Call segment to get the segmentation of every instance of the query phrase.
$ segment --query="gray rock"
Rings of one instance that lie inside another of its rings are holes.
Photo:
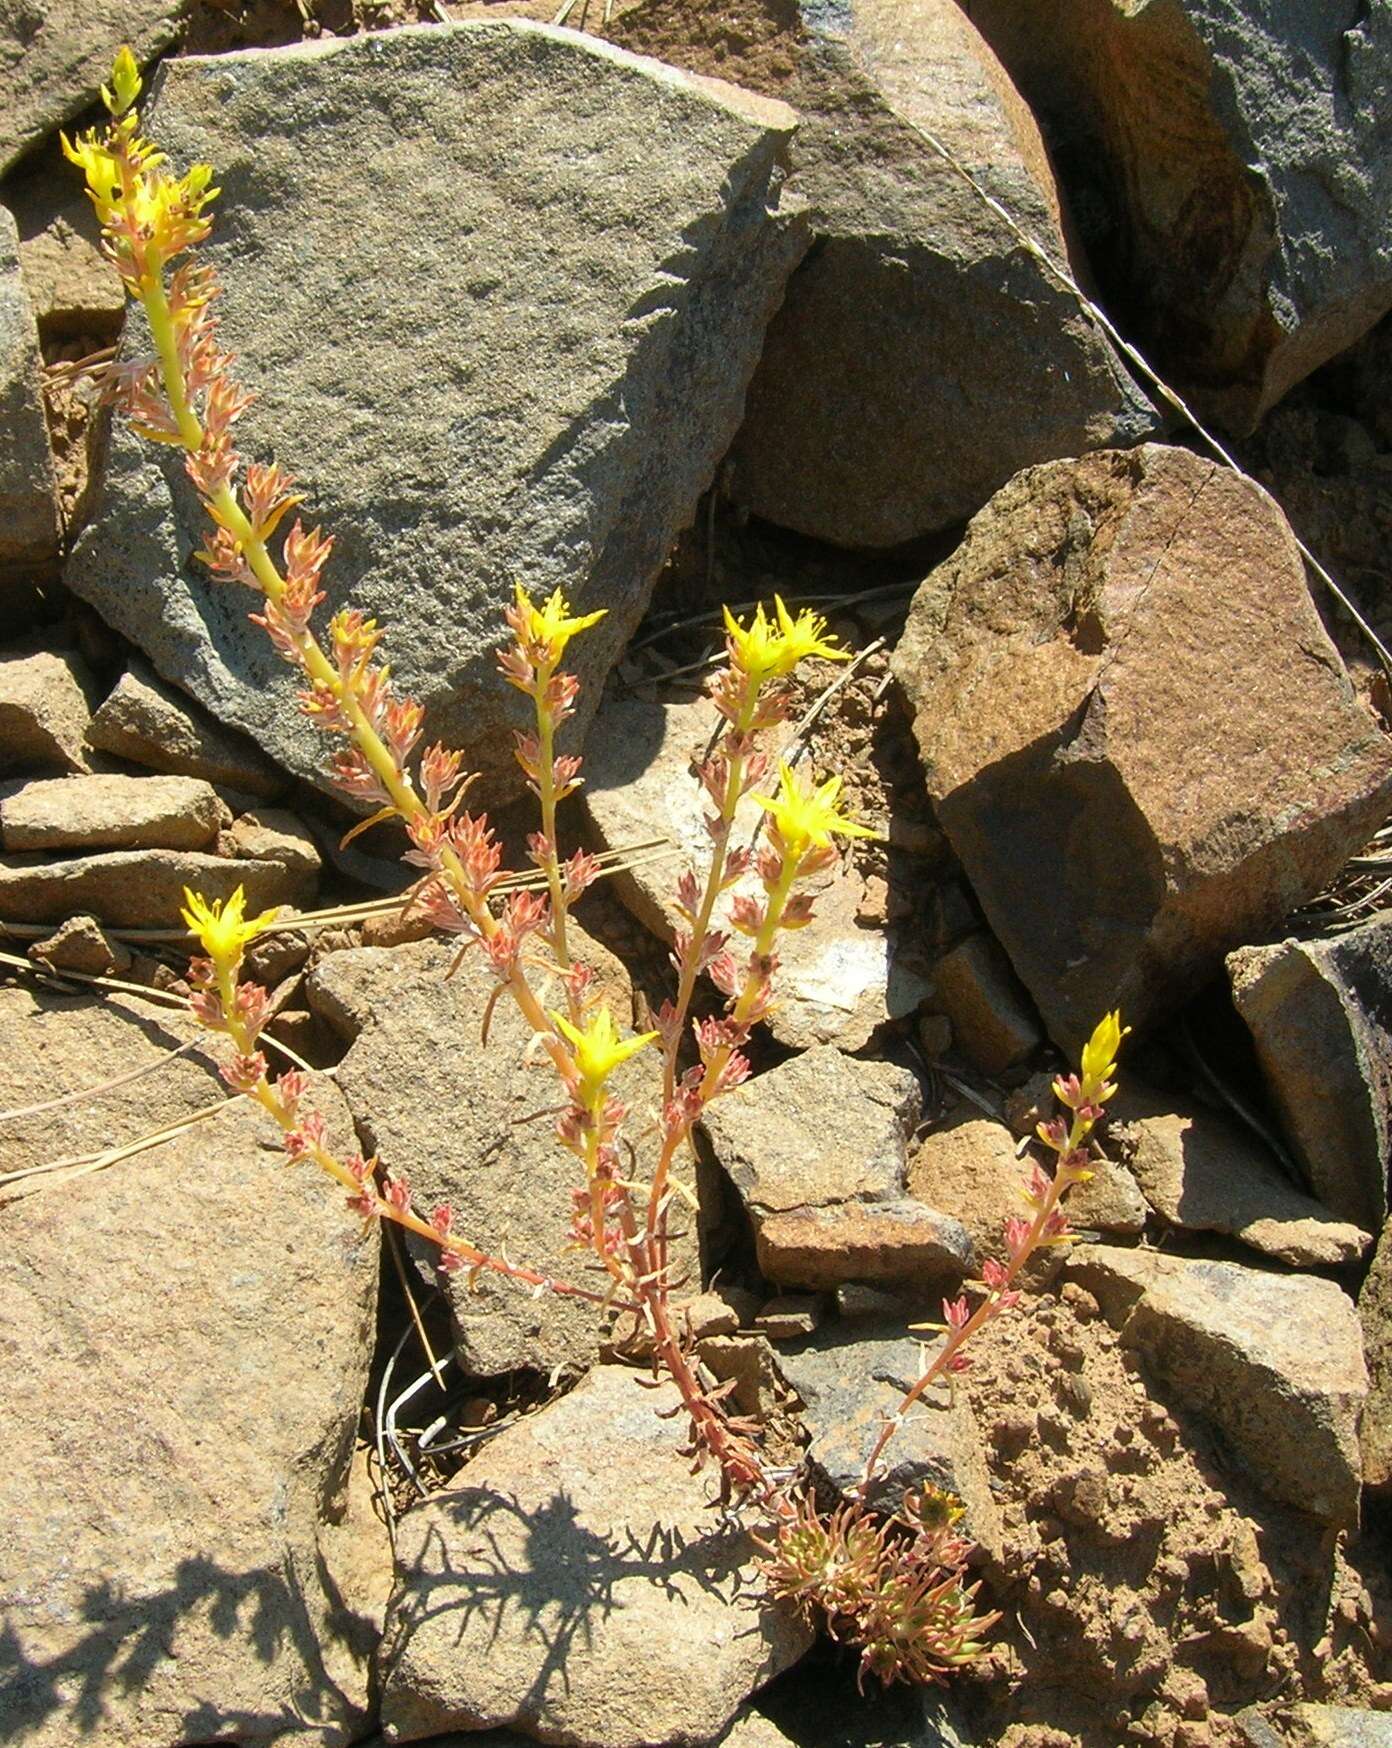
[[[810,1436],[807,1460],[831,1485],[848,1495],[857,1488],[886,1417],[893,1414],[932,1356],[933,1352],[894,1326],[869,1327],[858,1321],[852,1331],[835,1322],[800,1346],[780,1346],[776,1355],[778,1367],[803,1404],[803,1422]],[[954,1493],[967,1507],[969,1533],[981,1540],[995,1520],[983,1448],[975,1419],[961,1392],[951,1398],[946,1388],[934,1389],[893,1436],[869,1493],[870,1502],[894,1508],[905,1488],[926,1482]]]
[[[1345,1526],[1357,1521],[1362,1475],[1357,1430],[1369,1384],[1354,1304],[1338,1285],[1320,1278],[1268,1273],[1229,1263],[1172,1258],[1153,1252],[1081,1244],[1071,1252],[1068,1276],[1093,1293],[1126,1342],[1140,1350],[1180,1403],[1209,1417],[1266,1492],[1313,1515]]]
[[[1234,1720],[1251,1748],[1392,1748],[1392,1714],[1345,1706],[1301,1703],[1275,1710],[1275,1723],[1254,1707],[1235,1714]]]
[[[1180,0],[1164,6],[1136,6],[1122,0],[970,0],[966,7],[1053,136],[1065,189],[1098,218],[1097,267],[1140,324],[1141,340],[1181,383],[1199,388],[1233,428],[1249,428],[1297,381],[1360,338],[1392,304],[1392,166],[1378,130],[1387,99],[1392,30],[1384,11],[1355,0],[1286,1],[1254,8],[1231,0]]]
[[[317,853],[308,839],[300,839],[292,855],[272,855],[260,860],[245,856],[221,856],[199,851],[120,850],[49,861],[41,854],[0,855],[0,914],[15,921],[56,921],[78,911],[89,912],[112,926],[177,926],[186,885],[209,899],[225,900],[240,884],[251,912],[275,906],[308,907],[317,886]]]
[[[1037,1017],[1027,996],[998,943],[989,934],[978,932],[967,937],[938,960],[934,968],[934,1004],[950,1022],[954,1043],[988,1076],[1003,1076],[1024,1062],[1043,1041]]]
[[[187,7],[187,0],[20,0],[0,11],[0,74],[8,97],[0,127],[0,174],[59,127],[98,102],[100,85],[109,81],[115,52],[125,42],[143,65],[173,43]]]
[[[232,1738],[253,1745],[296,1736],[328,1748],[357,1739],[367,1722],[369,1659],[389,1584],[390,1553],[362,1471],[350,1468],[374,1337],[378,1246],[322,1173],[286,1166],[261,1114],[241,1100],[171,1139],[71,1185],[47,1178],[43,1190],[0,1210],[6,1265],[0,1277],[0,1398],[9,1455],[0,1478],[0,1587],[5,1592],[8,1649],[0,1675],[0,1712],[10,1739],[50,1748]],[[113,994],[96,1003],[0,990],[0,1107],[22,1106],[103,1083],[114,1071],[161,1062],[197,1029],[186,1015]],[[203,1053],[180,1057],[132,1085],[6,1124],[6,1168],[37,1164],[130,1140],[219,1099],[220,1088]],[[326,1081],[313,1090],[337,1142],[352,1142],[345,1105]]]
[[[546,26],[490,21],[321,40],[301,46],[168,62],[149,123],[177,164],[201,157],[216,165],[225,220],[205,252],[228,281],[223,333],[258,400],[239,427],[244,451],[290,464],[309,491],[308,514],[336,537],[327,589],[387,625],[393,674],[429,708],[427,731],[462,747],[499,797],[521,788],[508,728],[524,720],[525,701],[497,678],[494,660],[515,578],[537,593],[563,586],[578,611],[608,608],[608,617],[571,648],[584,686],[576,742],[598,702],[600,683],[644,610],[657,570],[732,438],[766,321],[806,240],[799,221],[774,211],[794,115],[784,106],[687,76]],[[102,506],[69,564],[69,584],[150,655],[156,667],[294,771],[324,783],[325,742],[294,707],[295,678],[246,619],[247,601],[189,561],[204,524],[177,453],[154,449],[124,429],[114,434]]]
[[[1250,481],[1182,450],[1150,445],[1027,469],[975,516],[962,544],[919,588],[893,666],[911,701],[930,796],[998,939],[1070,1061],[1103,1013],[1116,1007],[1138,1031],[1192,992],[1234,947],[1258,937],[1324,885],[1382,821],[1392,800],[1392,751],[1319,622],[1289,527],[1274,504]]]
[[[947,1282],[961,1277],[971,1260],[970,1240],[961,1225],[903,1194],[907,1143],[921,1112],[921,1092],[915,1075],[893,1064],[849,1059],[833,1046],[820,1045],[760,1075],[712,1105],[702,1122],[713,1151],[740,1193],[753,1225],[761,1271],[774,1283],[828,1289],[849,1281],[891,1281],[935,1276]]]
[[[643,923],[662,938],[670,939],[677,920],[674,891],[684,862],[705,876],[710,840],[704,826],[704,793],[692,772],[692,760],[702,758],[718,719],[708,700],[663,703],[608,691],[587,745],[583,797],[595,833],[604,847],[616,849],[665,838],[680,854],[632,868],[615,877],[615,892]],[[796,1050],[831,1042],[846,1050],[861,1049],[886,1021],[912,1014],[931,991],[927,968],[910,929],[892,923],[864,927],[858,920],[863,882],[848,854],[831,873],[806,888],[817,896],[812,923],[779,939],[778,1002],[767,1023],[774,1038]],[[748,796],[737,811],[733,843],[750,842],[762,812]],[[762,891],[753,873],[716,905],[719,925],[733,893]],[[767,743],[776,752],[792,733],[786,724]]]
[[[1335,1266],[1359,1260],[1371,1243],[1371,1234],[1349,1223],[1331,1219],[1326,1208],[1292,1186],[1269,1153],[1248,1132],[1215,1113],[1175,1107],[1175,1102],[1130,1078],[1109,1109],[1107,1132],[1151,1208],[1169,1225],[1196,1231],[1217,1231],[1236,1237],[1267,1255],[1297,1267]]]
[[[164,776],[85,775],[29,782],[0,802],[0,841],[7,852],[62,849],[117,848],[203,849],[232,818],[209,784],[198,779]]]
[[[851,0],[838,8],[800,0],[802,39],[795,76],[781,91],[801,114],[794,185],[808,200],[818,245],[790,282],[787,298],[771,326],[735,455],[732,491],[743,506],[782,525],[847,546],[889,546],[963,520],[1021,467],[1102,446],[1137,441],[1154,431],[1156,421],[1095,324],[913,128],[932,131],[1057,259],[1069,259],[1057,190],[1035,122],[990,49],[952,0]]]
[[[647,1390],[634,1372],[606,1365],[592,1372],[576,1390],[496,1437],[464,1470],[459,1483],[406,1515],[398,1525],[399,1582],[392,1601],[380,1667],[383,1727],[392,1741],[420,1740],[443,1730],[513,1725],[540,1739],[590,1748],[644,1748],[651,1744],[706,1742],[719,1735],[751,1692],[799,1658],[812,1640],[810,1630],[766,1598],[754,1572],[752,1540],[711,1508],[715,1479],[707,1472],[692,1476],[680,1418],[660,1419],[654,1411],[680,1407],[672,1385]],[[691,1646],[701,1647],[700,1679],[692,1679]]]
[[[1392,1159],[1392,914],[1384,914],[1335,938],[1242,949],[1227,960],[1234,1001],[1253,1038],[1266,1083],[1286,1133],[1316,1195],[1340,1216],[1377,1231],[1388,1210],[1389,1163]]]
[[[1369,1394],[1361,1425],[1361,1436],[1365,1481],[1368,1486],[1384,1489],[1392,1484],[1392,1219],[1384,1227],[1374,1261],[1359,1295],[1358,1311],[1370,1381]]]
[[[125,291],[113,266],[100,252],[100,225],[79,176],[61,152],[57,139],[32,155],[5,180],[5,197],[17,223],[22,279],[42,336],[107,334],[118,328],[125,312]]]
[[[480,1040],[484,1011],[496,981],[475,953],[446,981],[455,943],[430,940],[391,949],[356,949],[328,956],[313,972],[308,989],[312,1005],[342,1034],[357,1034],[337,1073],[367,1148],[411,1182],[418,1206],[453,1205],[457,1230],[484,1247],[505,1248],[510,1257],[575,1284],[603,1291],[583,1256],[569,1249],[572,1191],[584,1181],[579,1164],[554,1138],[554,1118],[538,1114],[563,1102],[549,1060],[531,1045],[532,1033],[507,996],[497,999],[484,1046]],[[471,1289],[465,1274],[444,1277],[461,1365],[472,1374],[490,1376],[525,1366],[544,1371],[585,1364],[596,1357],[607,1329],[602,1311],[586,1302],[549,1295],[540,1299],[499,1277],[481,1276]],[[655,1053],[634,1057],[615,1081],[633,1112],[627,1131],[636,1136],[660,1090]],[[673,1247],[678,1267],[693,1273],[694,1237]],[[418,1252],[429,1278],[436,1279],[433,1253]],[[576,929],[575,952],[584,957],[585,939]]]
[[[0,770],[48,770],[83,771],[89,769],[83,742],[90,715],[88,699],[94,683],[84,663],[75,655],[50,651],[0,652]]]
[[[284,790],[285,780],[248,739],[222,726],[182,695],[166,685],[139,662],[130,667],[92,717],[86,733],[89,746],[153,770],[199,778],[255,796],[273,797]]]
[[[37,326],[21,275],[17,226],[9,211],[0,205],[0,567],[43,567],[56,559],[58,548],[57,504],[52,459],[44,411]]]

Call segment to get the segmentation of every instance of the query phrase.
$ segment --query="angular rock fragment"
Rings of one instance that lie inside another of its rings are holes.
[[[93,916],[80,914],[67,918],[52,936],[34,941],[27,952],[31,959],[58,970],[77,972],[93,976],[120,974],[131,966],[132,954],[123,944],[110,938]]]
[[[526,702],[497,680],[494,663],[515,578],[537,594],[563,586],[578,611],[609,610],[567,656],[583,681],[576,742],[597,704],[601,681],[643,612],[658,568],[733,436],[766,322],[806,241],[800,222],[775,210],[794,115],[784,105],[693,79],[546,26],[488,21],[168,62],[148,124],[175,162],[212,161],[228,215],[206,252],[227,279],[223,334],[257,400],[237,429],[244,452],[291,465],[310,495],[309,514],[336,537],[327,589],[387,625],[393,675],[428,707],[427,733],[461,746],[498,796],[521,788],[508,727],[522,722]],[[246,616],[244,600],[191,561],[205,522],[177,454],[153,449],[122,426],[114,432],[102,506],[69,565],[68,581],[172,679],[294,771],[323,783],[324,742],[293,706],[295,679]]]
[[[7,6],[0,14],[0,70],[7,102],[0,120],[0,174],[57,128],[99,101],[100,84],[109,80],[115,50],[128,43],[142,65],[173,43],[189,0],[42,0],[42,4]]]
[[[22,168],[6,180],[6,200],[17,222],[22,280],[42,337],[113,334],[119,327],[125,310],[125,291],[113,265],[101,254],[99,222],[75,169],[63,156],[55,138],[45,148],[32,154]]]
[[[192,778],[87,775],[30,782],[0,802],[0,842],[6,852],[106,848],[203,849],[232,818],[209,784]]]
[[[645,698],[608,693],[587,746],[584,799],[596,835],[605,848],[620,849],[665,838],[681,855],[636,866],[615,877],[616,891],[638,918],[657,935],[670,940],[676,922],[675,887],[684,861],[704,875],[711,843],[703,822],[707,803],[692,766],[701,760],[719,720],[709,701],[656,704]],[[774,1038],[794,1049],[832,1042],[849,1051],[863,1047],[887,1020],[912,1014],[930,992],[926,963],[909,929],[893,923],[865,927],[857,920],[864,884],[848,852],[833,872],[807,885],[817,901],[810,925],[779,937],[778,1001],[767,1023]],[[750,843],[762,812],[748,796],[737,811],[733,843]],[[753,873],[731,893],[762,893]],[[726,915],[729,895],[717,903],[717,922]]]
[[[88,699],[94,683],[85,665],[75,654],[44,651],[0,653],[0,771],[88,770],[83,740],[91,715]]]
[[[485,1043],[481,1038],[485,1012],[497,980],[475,952],[447,979],[457,946],[433,939],[392,949],[356,949],[329,955],[313,972],[308,991],[314,1009],[354,1042],[338,1068],[338,1081],[352,1108],[365,1146],[390,1170],[408,1178],[419,1206],[452,1205],[457,1232],[567,1282],[602,1292],[605,1284],[571,1246],[572,1192],[584,1181],[579,1163],[555,1138],[555,1109],[564,1099],[548,1057],[531,1047],[532,1033],[506,993],[493,1004]],[[597,1356],[608,1325],[601,1308],[585,1301],[542,1295],[496,1277],[445,1276],[461,1365],[473,1375],[491,1376],[526,1366],[545,1372],[585,1364]],[[625,1065],[613,1082],[631,1108],[628,1132],[637,1135],[661,1090],[655,1055],[644,1052]],[[677,1271],[694,1274],[695,1233],[672,1248]],[[573,951],[584,960],[586,939],[574,929]],[[423,1267],[435,1278],[434,1253],[420,1250]]]
[[[8,1738],[46,1748],[229,1738],[257,1745],[284,1738],[287,1717],[323,1748],[356,1740],[367,1722],[367,1668],[389,1579],[390,1552],[366,1490],[349,1474],[374,1332],[378,1245],[322,1174],[286,1165],[261,1113],[241,1100],[164,1143],[69,1185],[52,1178],[41,1191],[0,1210],[6,1266],[0,1273],[0,1402],[9,1457],[0,1474],[0,1581],[6,1600],[7,1654],[0,1669],[0,1711]],[[197,1030],[188,1016],[118,995],[93,1003],[0,990],[0,1108],[41,1103],[162,1059]],[[131,1085],[6,1124],[6,1168],[99,1151],[215,1103],[224,1090],[201,1054],[181,1057]],[[352,1140],[345,1107],[328,1082],[311,1089],[337,1145]]]
[[[1110,1320],[1162,1378],[1178,1403],[1207,1415],[1261,1485],[1276,1498],[1323,1519],[1346,1525],[1357,1521],[1362,1474],[1357,1430],[1369,1383],[1354,1304],[1337,1284],[1315,1277],[1268,1273],[1229,1263],[1172,1258],[1153,1252],[1080,1244],[1071,1253],[1068,1275],[1096,1296]]]
[[[911,701],[930,794],[991,924],[1056,1041],[1071,1058],[1109,1008],[1140,1028],[1176,1004],[1235,946],[1257,936],[1318,890],[1383,819],[1392,800],[1392,752],[1318,621],[1290,531],[1274,504],[1249,482],[1188,452],[1149,445],[1026,470],[973,519],[963,544],[919,588],[893,666]]]
[[[707,1742],[718,1736],[750,1693],[797,1660],[811,1642],[811,1631],[763,1593],[748,1532],[730,1527],[712,1504],[714,1482],[707,1472],[692,1476],[681,1421],[654,1413],[680,1407],[675,1388],[645,1389],[638,1373],[603,1365],[573,1392],[498,1435],[463,1471],[458,1483],[408,1514],[398,1525],[399,1582],[394,1594],[380,1664],[383,1726],[392,1741],[415,1741],[448,1730],[515,1726],[538,1738],[588,1748],[644,1748],[651,1744]],[[700,1645],[700,1679],[692,1679],[691,1645]]]
[[[1370,1234],[1347,1222],[1334,1220],[1324,1206],[1296,1189],[1264,1148],[1246,1131],[1216,1113],[1175,1108],[1175,1101],[1130,1079],[1109,1108],[1106,1136],[1129,1169],[1151,1208],[1170,1225],[1193,1231],[1215,1231],[1229,1234],[1274,1258],[1297,1267],[1328,1267],[1357,1261],[1372,1242]]]
[[[1249,429],[1291,386],[1360,338],[1392,304],[1392,168],[1379,132],[1391,41],[1385,14],[1356,0],[1253,7],[1212,0],[1137,6],[1126,0],[966,0],[965,10],[995,49],[1052,137],[1065,187],[1108,239],[1094,259],[1107,291],[1139,320],[1144,343],[1180,382],[1199,388],[1232,429]]]
[[[1384,1227],[1371,1270],[1363,1286],[1357,1304],[1370,1380],[1369,1397],[1360,1426],[1365,1480],[1369,1487],[1384,1489],[1392,1484],[1392,1219]]]
[[[58,525],[53,465],[44,411],[37,326],[20,273],[18,234],[11,212],[0,205],[0,569],[18,566],[43,567],[57,559]]]
[[[251,741],[216,722],[191,701],[163,683],[143,664],[133,664],[93,715],[86,735],[89,746],[154,770],[193,777],[258,796],[274,796],[282,791],[286,782]]]
[[[1098,329],[917,129],[931,132],[1057,259],[1068,261],[1070,246],[1054,180],[1035,122],[994,55],[952,0],[854,0],[835,8],[805,0],[769,10],[785,27],[775,58],[751,28],[711,31],[704,9],[639,0],[616,9],[617,40],[787,99],[800,113],[792,185],[808,202],[816,241],[771,325],[734,456],[730,488],[741,505],[777,523],[846,546],[889,546],[962,520],[1022,466],[1148,436],[1156,421]]]
[[[967,937],[938,960],[934,968],[934,1005],[949,1019],[955,1044],[987,1075],[1005,1075],[1025,1061],[1042,1041],[1038,1023],[1025,993],[998,944],[988,934],[977,932]]]
[[[1234,1001],[1253,1038],[1262,1071],[1285,1132],[1315,1194],[1340,1216],[1377,1231],[1389,1207],[1389,1164],[1392,1160],[1392,916],[1383,915],[1333,938],[1242,949],[1227,960]]]
[[[903,1193],[907,1143],[920,1115],[921,1093],[914,1074],[888,1063],[854,1060],[824,1044],[780,1064],[711,1105],[702,1123],[716,1158],[733,1180],[753,1223],[760,1269],[771,1282],[824,1289],[846,1282],[960,1278],[970,1262],[971,1246],[963,1227]]]

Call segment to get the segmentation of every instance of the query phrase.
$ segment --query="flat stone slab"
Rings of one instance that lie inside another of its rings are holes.
[[[571,742],[579,744],[606,674],[645,609],[658,569],[733,438],[766,323],[807,240],[799,219],[775,210],[795,115],[785,106],[544,25],[493,20],[318,40],[291,47],[167,61],[147,123],[176,164],[205,159],[216,167],[222,220],[204,254],[226,280],[222,335],[256,401],[237,428],[245,454],[291,466],[309,494],[304,513],[337,542],[324,580],[334,606],[354,605],[386,626],[393,676],[428,708],[426,735],[461,747],[498,799],[522,789],[509,730],[527,720],[527,702],[498,679],[494,662],[516,578],[538,595],[563,587],[578,612],[609,611],[567,656],[585,684]],[[147,653],[157,669],[295,773],[325,784],[326,743],[293,705],[297,680],[247,618],[248,598],[191,561],[205,524],[178,454],[143,442],[123,424],[114,433],[101,503],[68,568],[68,583]]]
[[[69,653],[39,650],[0,653],[0,772],[85,771],[89,768],[84,738],[91,715],[89,700],[93,686],[92,676],[81,659]]]
[[[88,746],[157,771],[199,778],[256,796],[273,796],[284,790],[285,780],[250,740],[229,730],[161,680],[142,663],[133,663],[93,715],[86,732]]]
[[[28,783],[0,803],[0,842],[6,852],[99,848],[198,850],[207,847],[232,817],[209,784],[193,778],[89,775]]]

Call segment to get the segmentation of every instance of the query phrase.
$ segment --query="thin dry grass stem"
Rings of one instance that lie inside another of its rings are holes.
[[[159,1145],[210,1119],[237,1102],[235,1097],[221,1099],[127,1142],[98,1152],[64,1158],[0,1174],[0,1187],[38,1179],[46,1180],[29,1189],[0,1197],[0,1201],[16,1200],[41,1188],[56,1187],[121,1162]]]

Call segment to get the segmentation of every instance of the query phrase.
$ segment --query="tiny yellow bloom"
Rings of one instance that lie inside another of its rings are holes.
[[[586,615],[571,617],[569,605],[559,587],[539,608],[519,582],[515,587],[516,604],[524,625],[524,635],[532,642],[545,647],[552,663],[558,662],[571,638],[578,633],[591,627],[604,617],[608,610],[602,609]]]
[[[1129,1033],[1130,1027],[1122,1028],[1118,1009],[1105,1015],[1097,1025],[1081,1055],[1081,1081],[1084,1093],[1095,1099],[1116,1069],[1116,1057],[1122,1038]]]
[[[615,1068],[657,1038],[658,1032],[651,1031],[624,1039],[618,1037],[608,1006],[601,1006],[584,1027],[577,1027],[555,1011],[551,1016],[561,1034],[570,1044],[579,1083],[575,1093],[579,1103],[593,1111],[602,1100],[604,1084]]]
[[[735,665],[757,681],[786,676],[806,657],[817,656],[830,660],[849,660],[849,652],[840,649],[827,637],[825,619],[809,609],[802,609],[794,618],[778,595],[774,596],[774,620],[768,617],[762,604],[758,604],[748,626],[741,626],[727,607],[723,609],[725,627],[731,643]]]
[[[113,118],[118,118],[132,107],[139,95],[142,83],[137,63],[129,45],[123,45],[116,55],[113,68],[111,89],[104,85],[100,88],[102,99]]]
[[[184,893],[187,903],[181,914],[189,929],[199,940],[206,954],[218,966],[239,963],[248,943],[263,931],[278,916],[278,908],[268,909],[255,918],[245,917],[245,894],[243,886],[239,885],[225,903],[217,900],[209,901],[185,886]]]
[[[834,835],[844,837],[874,838],[880,835],[872,829],[857,823],[839,811],[837,805],[842,786],[842,778],[835,775],[819,786],[802,787],[793,769],[786,762],[779,762],[779,796],[769,797],[756,794],[752,797],[772,816],[784,841],[793,852],[800,854],[809,847],[826,848]]]

